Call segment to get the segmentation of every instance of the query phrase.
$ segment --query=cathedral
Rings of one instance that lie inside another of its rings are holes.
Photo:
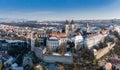
[[[65,31],[67,36],[70,37],[74,35],[74,32],[76,28],[75,24],[73,20],[70,22],[67,20],[66,19]]]

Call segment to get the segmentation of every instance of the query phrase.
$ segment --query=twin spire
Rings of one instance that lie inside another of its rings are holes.
[[[72,19],[70,23],[67,19],[66,21],[66,24],[75,24],[73,20]]]

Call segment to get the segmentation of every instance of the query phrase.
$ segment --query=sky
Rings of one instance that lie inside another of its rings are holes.
[[[117,18],[115,19],[120,19],[120,0],[0,0],[0,18],[13,18],[22,19],[39,20],[64,20],[68,19],[72,20],[70,19],[78,20],[101,19],[112,19]]]

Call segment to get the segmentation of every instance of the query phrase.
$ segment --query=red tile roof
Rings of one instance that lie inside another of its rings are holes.
[[[66,37],[67,36],[66,33],[57,33],[55,34],[50,34],[50,36],[59,37]]]
[[[104,34],[108,33],[110,31],[108,30],[101,30],[101,33]]]

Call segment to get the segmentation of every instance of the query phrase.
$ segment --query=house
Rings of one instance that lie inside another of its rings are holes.
[[[103,30],[95,32],[91,33],[87,33],[87,34],[84,40],[84,44],[90,49],[92,49],[94,45],[96,45],[101,41],[109,34],[109,30]]]
[[[42,49],[45,45],[46,47],[47,38],[48,40],[49,36],[48,34],[40,34],[39,36],[40,46]]]
[[[65,33],[54,33],[56,34],[52,34],[48,35],[50,36],[48,40],[47,39],[47,43],[46,43],[48,47],[51,47],[55,49],[58,47],[63,43],[67,43],[68,39]]]
[[[59,41],[57,37],[50,37],[47,41],[47,46],[52,48],[55,49],[58,47],[59,47]]]
[[[75,48],[77,49],[78,47],[76,46],[80,45],[80,44],[83,40],[83,36],[80,34],[71,38],[72,42],[76,43],[75,44]]]
[[[117,31],[120,35],[120,26],[118,25],[114,25],[113,29],[114,27],[114,31]]]

